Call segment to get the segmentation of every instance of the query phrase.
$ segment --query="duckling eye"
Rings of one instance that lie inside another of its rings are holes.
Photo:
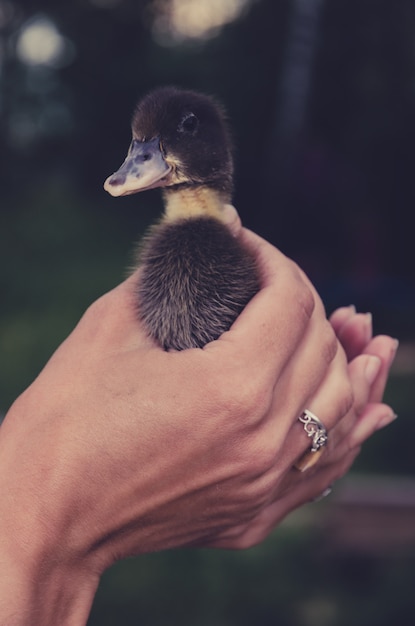
[[[178,127],[178,132],[183,132],[193,134],[196,132],[199,125],[199,121],[197,117],[192,113],[185,113]]]

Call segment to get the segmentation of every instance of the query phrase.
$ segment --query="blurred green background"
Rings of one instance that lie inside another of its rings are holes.
[[[90,302],[122,279],[131,260],[133,245],[161,209],[158,192],[116,200],[103,193],[103,180],[123,161],[129,142],[129,124],[135,101],[150,88],[162,84],[174,84],[213,93],[225,103],[233,129],[236,159],[235,202],[244,222],[298,261],[317,286],[329,311],[349,303],[374,314],[375,331],[396,335],[402,343],[386,396],[401,418],[367,445],[350,480],[340,482],[329,502],[308,506],[290,518],[261,547],[245,552],[180,551],[147,556],[115,565],[103,578],[89,625],[296,626],[410,626],[414,613],[415,496],[414,475],[415,272],[412,213],[415,205],[415,0],[57,0],[0,0],[0,413],[30,383],[58,344],[66,337]]]

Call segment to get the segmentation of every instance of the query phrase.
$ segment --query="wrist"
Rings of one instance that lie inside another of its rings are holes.
[[[22,558],[22,551],[18,549],[14,551],[15,546],[3,538],[0,544],[0,626],[30,626],[35,623],[44,626],[83,626],[87,621],[100,577],[91,573],[81,564],[71,566],[48,557],[31,554]]]
[[[29,626],[33,624],[71,626],[81,626],[86,623],[100,576],[98,569],[94,569],[89,551],[71,547],[69,539],[69,528],[64,515],[60,515],[59,492],[54,492],[49,504],[45,506],[46,499],[41,486],[47,483],[42,470],[42,464],[31,459],[27,462],[24,445],[17,437],[17,444],[13,436],[28,416],[13,414],[11,409],[0,431],[0,626]]]

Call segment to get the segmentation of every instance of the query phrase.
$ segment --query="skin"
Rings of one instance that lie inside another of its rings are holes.
[[[165,353],[149,340],[135,318],[133,296],[135,275],[94,303],[30,387],[14,402],[0,430],[0,555],[0,625],[20,626],[32,624],[73,626],[85,625],[102,572],[120,558],[168,548],[190,546],[243,549],[262,541],[289,512],[316,497],[348,470],[365,440],[395,418],[392,409],[380,401],[397,345],[391,337],[372,337],[371,319],[349,307],[336,311],[328,323],[321,300],[299,268],[264,240],[240,227],[239,220],[230,207],[228,225],[255,251],[262,276],[262,289],[249,304],[228,333],[201,349]],[[294,462],[311,446],[297,418],[306,407],[317,414],[329,430],[329,443],[317,465],[303,473],[293,469]]]

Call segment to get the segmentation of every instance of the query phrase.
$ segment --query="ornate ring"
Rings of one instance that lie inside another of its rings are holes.
[[[304,454],[296,463],[295,467],[302,472],[312,467],[319,459],[325,445],[327,445],[328,437],[327,431],[324,425],[315,414],[308,410],[304,410],[300,417],[298,419],[303,425],[304,430],[308,437],[312,438],[312,444],[311,449]]]
[[[308,437],[312,438],[313,440],[312,446],[310,452],[316,452],[327,444],[328,438],[327,431],[323,423],[319,420],[315,414],[308,410],[304,410],[304,411],[298,419],[303,423],[303,427]]]

